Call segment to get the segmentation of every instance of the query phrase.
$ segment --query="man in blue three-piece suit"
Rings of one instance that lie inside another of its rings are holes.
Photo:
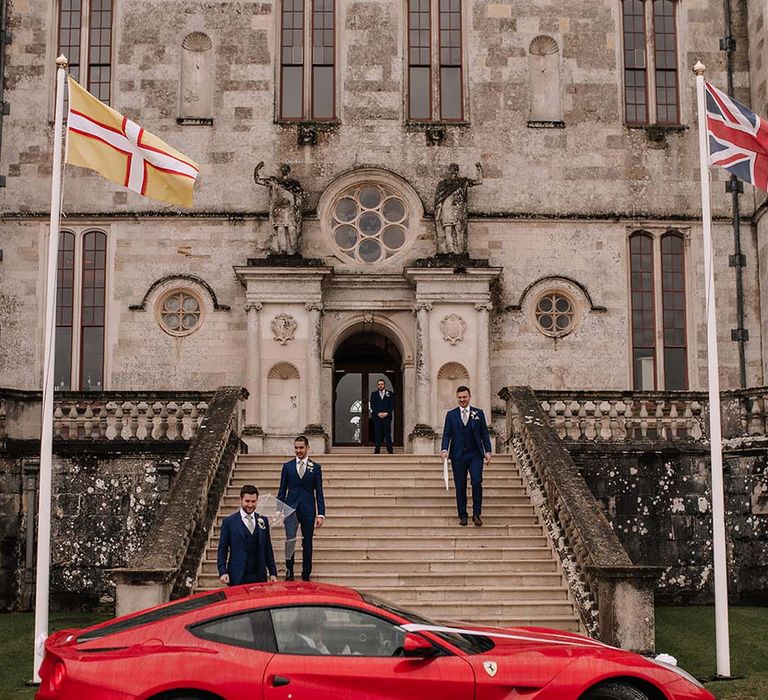
[[[295,458],[283,464],[279,489],[277,499],[296,511],[285,520],[286,540],[286,581],[294,581],[294,561],[295,547],[294,543],[299,526],[302,534],[302,581],[309,581],[311,576],[313,539],[314,529],[322,527],[325,519],[325,508],[322,483],[321,465],[308,458],[309,446],[308,438],[302,435],[297,437],[294,442]]]
[[[484,462],[489,464],[491,457],[491,443],[484,413],[481,409],[470,406],[470,389],[461,385],[457,390],[458,407],[447,412],[442,438],[441,455],[444,460],[450,456],[453,471],[459,520],[461,526],[467,526],[467,476],[469,472],[472,488],[473,512],[472,521],[477,526],[481,526],[482,496],[482,475]]]
[[[244,485],[240,492],[241,508],[223,520],[217,554],[217,565],[221,584],[228,585],[272,581],[276,581],[277,573],[267,517],[256,512],[258,489],[252,485]]]
[[[377,380],[377,390],[371,393],[370,402],[371,418],[373,426],[375,445],[374,453],[379,454],[381,450],[382,438],[384,438],[386,449],[389,454],[393,454],[393,449],[391,432],[392,422],[392,417],[394,410],[394,393],[386,389],[386,385],[383,379]]]

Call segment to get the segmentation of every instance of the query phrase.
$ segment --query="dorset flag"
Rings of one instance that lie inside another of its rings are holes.
[[[200,168],[197,164],[136,124],[101,102],[69,76],[69,109],[67,121],[67,140],[66,163],[93,169],[107,179],[142,195],[158,200],[191,208],[193,201],[193,187]]]

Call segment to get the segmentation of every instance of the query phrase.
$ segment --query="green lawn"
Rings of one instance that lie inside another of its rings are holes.
[[[720,700],[766,700],[768,696],[768,607],[731,607],[729,611],[731,674],[740,677],[732,681],[712,681],[706,683],[706,688]],[[699,678],[712,678],[716,673],[714,607],[661,607],[656,609],[656,651],[669,653],[677,658],[680,666]]]
[[[32,677],[32,666],[34,623],[34,616],[29,613],[0,613],[0,700],[32,700],[36,689],[27,685]],[[106,616],[86,613],[60,613],[51,615],[50,624],[51,631],[67,628],[84,627],[106,619]]]
[[[715,681],[707,683],[707,688],[720,700],[766,700],[768,696],[768,608],[746,607],[731,607],[730,612],[732,674],[742,677],[732,681]],[[657,651],[671,654],[677,658],[681,667],[701,678],[713,677],[715,670],[714,613],[713,607],[662,607],[656,609],[657,633]],[[35,690],[26,684],[31,678],[33,627],[35,622],[31,613],[0,614],[0,700],[32,700]],[[51,631],[71,627],[84,627],[106,618],[102,616],[84,613],[59,613],[51,617]]]

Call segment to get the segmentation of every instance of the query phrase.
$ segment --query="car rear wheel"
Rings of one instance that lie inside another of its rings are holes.
[[[591,689],[581,697],[581,700],[649,700],[648,696],[633,686],[619,682],[607,682],[599,685]]]

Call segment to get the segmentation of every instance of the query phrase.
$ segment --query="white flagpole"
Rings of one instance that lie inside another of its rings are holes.
[[[44,657],[44,642],[48,635],[49,607],[52,463],[53,405],[57,271],[62,181],[62,154],[64,91],[68,61],[63,55],[57,58],[56,92],[50,218],[47,259],[45,322],[44,328],[42,425],[40,453],[37,560],[36,566],[35,613],[33,683],[40,683],[39,669]]]
[[[715,294],[711,232],[711,214],[709,172],[709,157],[704,78],[705,66],[699,61],[695,66],[697,93],[701,191],[707,322],[707,348],[711,465],[714,571],[716,639],[717,675],[727,677],[731,675],[730,667],[727,574],[721,423]]]

